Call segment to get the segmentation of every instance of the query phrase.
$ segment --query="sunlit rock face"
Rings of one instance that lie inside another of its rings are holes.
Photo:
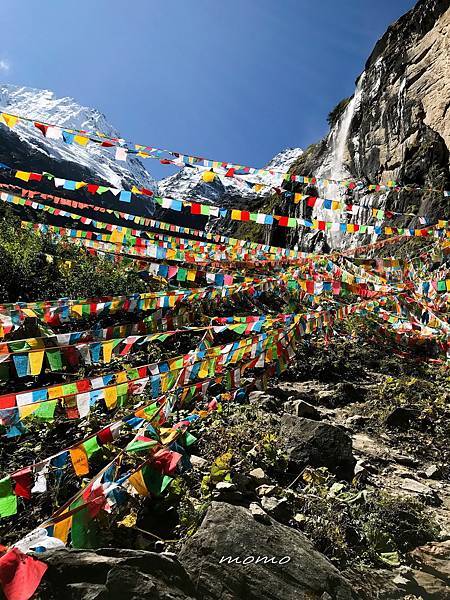
[[[337,179],[354,178],[367,183],[393,180],[414,186],[449,189],[450,109],[450,7],[448,0],[420,0],[414,8],[390,26],[376,45],[356,83],[355,93],[335,117],[327,138],[305,151],[293,168],[294,173]],[[442,193],[409,192],[382,194],[351,193],[334,185],[307,190],[323,197],[334,199],[350,198],[359,205],[384,207],[399,212],[409,212],[434,218],[443,217],[447,210]],[[296,241],[309,248],[336,247],[370,241],[369,236],[345,236],[338,232],[314,233],[299,230],[287,238],[292,242]],[[321,219],[376,224],[367,208],[346,216],[321,209],[310,212],[302,205],[292,211],[297,216],[311,216]],[[420,219],[403,217],[392,221],[396,226],[417,225]]]

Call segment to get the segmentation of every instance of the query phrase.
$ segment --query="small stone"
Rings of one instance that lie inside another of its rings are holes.
[[[159,540],[155,542],[155,551],[158,552],[163,552],[165,548],[165,543],[161,540]]]
[[[260,468],[256,468],[254,469],[248,473],[249,476],[256,484],[261,485],[267,482],[267,478],[265,472]]]
[[[250,512],[253,517],[255,520],[263,523],[270,524],[271,522],[269,517],[265,511],[256,503],[251,503],[249,507]]]
[[[277,489],[277,486],[273,485],[270,485],[264,484],[255,489],[257,490],[256,491],[257,495],[261,497],[265,496],[269,496],[273,494]]]
[[[358,460],[355,466],[354,471],[354,477],[358,477],[360,478],[364,477],[368,475],[368,472],[364,465],[363,461]]]
[[[278,499],[272,496],[271,497],[263,496],[261,502],[262,508],[269,514],[278,520],[285,520],[289,519],[290,515],[289,507],[286,498]]]
[[[441,468],[437,465],[433,464],[431,465],[425,469],[425,474],[427,478],[434,479],[439,479],[441,475]]]
[[[215,500],[227,502],[232,503],[237,503],[241,502],[243,498],[243,494],[237,490],[236,485],[230,482],[223,481],[216,484],[215,488],[213,491],[212,495]]]
[[[357,428],[364,426],[367,422],[369,418],[362,415],[352,415],[345,420],[345,426],[350,429]]]
[[[193,467],[198,469],[202,469],[203,468],[207,465],[208,461],[201,457],[195,455],[191,455],[190,457],[190,461]]]

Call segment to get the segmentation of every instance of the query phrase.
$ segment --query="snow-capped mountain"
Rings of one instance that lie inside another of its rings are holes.
[[[17,168],[25,170],[38,170],[42,164],[43,169],[61,177],[77,179],[77,174],[83,173],[85,182],[90,177],[111,184],[116,187],[128,187],[133,184],[156,191],[157,187],[156,182],[136,157],[129,156],[126,162],[115,161],[114,150],[91,144],[83,147],[76,144],[69,145],[60,140],[48,139],[31,123],[19,123],[10,131],[4,124],[0,129],[0,161]],[[23,87],[7,84],[0,84],[0,111],[30,117],[35,120],[47,122],[69,128],[85,130],[91,132],[99,131],[109,136],[120,138],[120,134],[107,120],[105,116],[95,109],[82,106],[70,97],[57,98],[52,91]]]
[[[253,175],[228,178],[224,176],[216,177],[212,183],[205,183],[202,178],[202,171],[194,167],[184,167],[177,173],[159,181],[159,190],[161,195],[172,197],[188,197],[206,200],[213,204],[226,206],[235,203],[239,208],[239,201],[251,201],[271,194],[271,187],[263,187],[259,192],[255,192],[252,186],[246,182],[269,184],[274,187],[281,185],[282,175],[273,175],[269,174],[260,176]],[[287,171],[303,152],[300,148],[288,148],[275,156],[264,168],[282,173]]]

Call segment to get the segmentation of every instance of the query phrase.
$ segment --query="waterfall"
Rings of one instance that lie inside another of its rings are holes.
[[[348,138],[353,118],[355,114],[359,109],[361,103],[362,91],[362,86],[364,81],[365,73],[363,72],[358,80],[354,95],[350,100],[338,121],[334,126],[329,136],[329,146],[325,158],[317,172],[317,177],[328,179],[334,179],[339,180],[351,176],[344,163],[344,158],[347,146]],[[319,192],[322,197],[338,200],[344,198],[344,191],[342,187],[336,184],[331,183],[326,186],[322,184],[319,185]],[[332,213],[328,210],[319,208],[313,213],[315,218],[328,221],[337,220],[342,221],[344,216],[340,213]],[[342,245],[343,234],[339,231],[330,231],[327,233],[328,241],[332,247],[337,247]]]

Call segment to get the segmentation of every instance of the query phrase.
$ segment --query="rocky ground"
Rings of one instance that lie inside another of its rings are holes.
[[[194,433],[199,439],[193,448],[192,469],[176,479],[164,497],[137,503],[110,524],[105,544],[122,547],[94,551],[66,550],[43,556],[50,567],[38,597],[45,599],[66,597],[81,600],[156,598],[259,599],[450,598],[450,500],[448,375],[441,365],[395,356],[390,350],[351,336],[332,340],[327,348],[319,342],[304,346],[293,365],[265,391],[255,391],[239,402],[225,402]]]

